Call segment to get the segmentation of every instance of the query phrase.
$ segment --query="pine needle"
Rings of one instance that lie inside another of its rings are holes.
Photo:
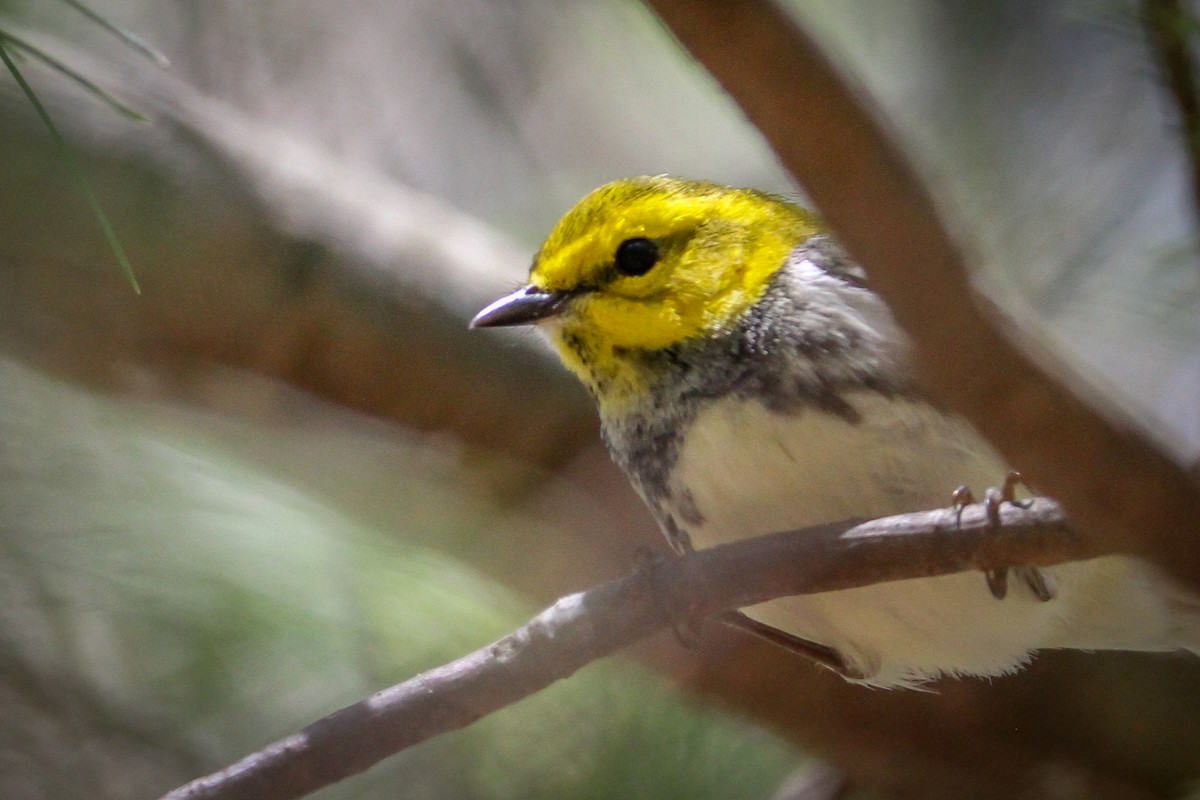
[[[170,67],[170,62],[166,55],[132,32],[114,23],[87,6],[79,0],[62,0],[90,19],[154,62],[163,69]]]
[[[108,217],[104,212],[92,187],[83,172],[72,150],[45,108],[20,71],[5,46],[6,41],[11,42],[11,38],[6,33],[0,40],[0,57],[41,119],[60,151],[68,170],[84,196],[125,276],[135,293],[141,295],[141,290],[131,264]]]
[[[140,122],[149,122],[147,117],[126,104],[79,72],[35,45],[0,28],[0,40],[4,40],[78,84],[127,118]]]

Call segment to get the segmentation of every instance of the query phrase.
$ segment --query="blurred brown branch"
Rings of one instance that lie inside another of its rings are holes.
[[[1197,93],[1196,70],[1192,50],[1192,39],[1198,28],[1192,11],[1177,0],[1143,0],[1141,16],[1163,77],[1178,112],[1184,147],[1190,166],[1192,212],[1200,219],[1200,97]]]
[[[1003,314],[972,288],[962,255],[938,215],[932,197],[865,100],[786,12],[768,0],[647,0],[683,45],[714,75],[766,137],[786,167],[799,180],[843,243],[870,272],[872,282],[915,342],[920,380],[941,400],[973,422],[1017,468],[1064,505],[1075,524],[1107,548],[1142,551],[1193,586],[1200,587],[1200,549],[1194,545],[1200,528],[1200,492],[1181,469],[1128,424],[1100,413],[1037,366],[1001,332]]]
[[[1069,528],[1057,503],[1038,498],[1026,509],[1010,505],[1000,507],[1001,528],[990,524],[985,504],[929,511],[859,523],[849,521],[751,539],[667,560],[655,560],[614,581],[563,598],[508,636],[457,661],[429,671],[340,710],[210,776],[200,778],[167,794],[162,800],[281,800],[299,797],[364,770],[388,756],[440,734],[463,727],[568,676],[589,663],[674,624],[782,596],[839,590],[894,580],[1022,565],[1045,565],[1099,556]]]

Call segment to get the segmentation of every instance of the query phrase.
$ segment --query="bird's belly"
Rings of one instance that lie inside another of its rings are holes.
[[[665,505],[698,548],[763,534],[856,517],[875,517],[948,505],[953,488],[964,483],[980,488],[996,484],[1005,476],[1002,461],[966,423],[943,415],[924,403],[867,393],[847,398],[859,413],[858,422],[816,410],[780,415],[753,401],[720,401],[701,413],[690,428],[671,479],[673,503]],[[997,675],[1016,668],[1039,647],[1162,649],[1167,633],[1154,623],[1166,619],[1157,594],[1147,589],[1146,565],[1123,558],[1105,558],[1043,570],[1059,591],[1056,599],[1043,603],[1015,579],[1005,600],[994,599],[979,572],[894,582],[849,590],[781,599],[746,609],[751,616],[795,634],[836,648],[867,683],[883,686],[910,685],[941,674]]]
[[[876,517],[948,505],[954,488],[965,483],[980,489],[1004,479],[1005,469],[1000,458],[964,421],[942,415],[926,403],[865,393],[847,397],[860,416],[858,422],[815,409],[789,414],[771,412],[757,401],[722,400],[702,411],[690,427],[671,479],[673,494],[690,493],[705,521],[691,531],[699,547],[754,535],[858,517]]]

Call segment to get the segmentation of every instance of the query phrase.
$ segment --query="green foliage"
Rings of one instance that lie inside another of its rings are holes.
[[[12,57],[12,50],[20,51],[65,76],[125,116],[136,121],[145,121],[145,117],[115,97],[86,76],[38,46],[0,26],[0,58],[31,104],[58,148],[67,170],[87,202],[103,233],[110,249],[135,293],[140,294],[140,288],[131,263],[110,221],[74,153]],[[138,52],[162,67],[170,65],[166,56],[131,32],[114,23],[78,0],[62,0],[67,4]]]
[[[70,748],[42,745],[28,730],[70,723],[68,705],[44,704],[28,716],[10,709],[0,723],[0,742],[10,738],[24,757],[0,771],[0,796],[14,796],[15,785],[48,785],[60,774],[81,768],[127,776],[138,759],[125,750],[97,756],[95,743],[114,740],[135,719],[141,760],[155,766],[153,776],[119,794],[79,792],[79,797],[149,796],[234,759],[371,692],[476,649],[524,622],[536,609],[493,579],[432,543],[461,538],[459,526],[486,519],[488,537],[530,524],[473,496],[462,473],[428,468],[431,458],[421,445],[406,446],[391,469],[404,470],[399,533],[419,525],[421,545],[381,534],[354,509],[344,508],[273,474],[261,449],[287,437],[271,431],[260,440],[258,466],[234,454],[252,430],[207,416],[98,400],[0,361],[0,506],[7,511],[0,519],[0,702],[14,681],[13,663],[43,681],[76,687],[98,711]],[[428,742],[318,796],[366,798],[748,798],[767,798],[798,760],[794,751],[764,733],[716,712],[694,708],[662,680],[619,657],[591,666],[574,677],[468,728]],[[311,441],[304,456],[285,448],[284,459],[307,458],[330,470],[339,467],[336,443]],[[54,797],[76,796],[60,787]]]

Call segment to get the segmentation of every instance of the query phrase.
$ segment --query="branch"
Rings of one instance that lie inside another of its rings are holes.
[[[974,292],[961,254],[936,212],[933,199],[867,105],[795,21],[769,0],[647,0],[684,46],[717,78],[768,140],[787,169],[803,185],[842,242],[870,274],[873,283],[916,346],[919,378],[941,401],[970,420],[1035,485],[1060,500],[1074,523],[1108,549],[1141,551],[1193,586],[1200,588],[1200,491],[1181,468],[1136,433],[1131,424],[1106,418],[1035,365],[999,331],[1002,315],[987,298]]]
[[[1142,18],[1163,77],[1176,105],[1182,130],[1184,148],[1190,167],[1193,214],[1200,215],[1200,96],[1197,92],[1197,80],[1190,39],[1196,33],[1196,22],[1189,7],[1185,9],[1179,0],[1142,0]]]
[[[1001,507],[1001,528],[989,524],[983,503],[964,508],[959,523],[952,508],[857,523],[850,521],[751,539],[674,558],[650,562],[621,578],[561,599],[513,633],[455,662],[436,668],[338,711],[210,776],[200,778],[165,795],[162,800],[291,800],[365,770],[386,757],[435,736],[465,726],[570,675],[587,664],[671,625],[782,596],[840,590],[888,581],[1018,565],[1048,565],[1100,555],[1071,531],[1056,503],[1038,498],[1026,510],[1007,504]]]

